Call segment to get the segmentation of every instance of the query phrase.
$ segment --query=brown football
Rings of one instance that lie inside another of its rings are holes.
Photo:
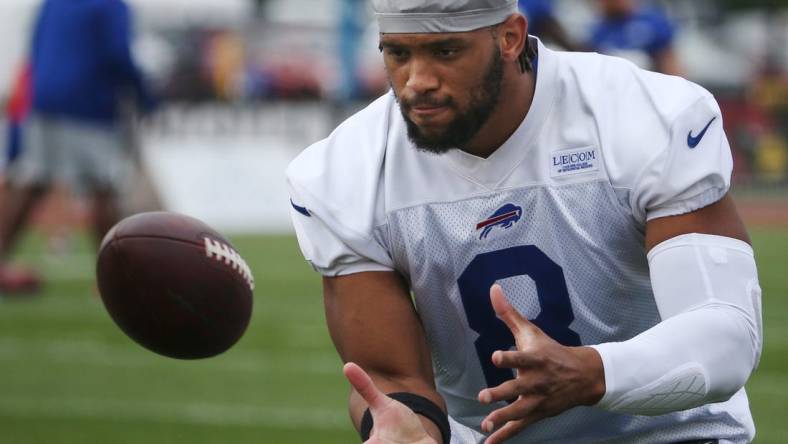
[[[162,355],[180,359],[195,359],[211,357],[226,351],[238,341],[248,326],[252,312],[254,281],[249,267],[227,240],[204,223],[192,217],[168,212],[140,213],[122,220],[107,233],[100,247],[96,267],[98,287],[105,307],[116,324],[130,337],[142,346]]]

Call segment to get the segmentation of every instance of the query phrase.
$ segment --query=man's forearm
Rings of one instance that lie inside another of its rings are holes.
[[[749,332],[753,326],[747,318],[731,306],[718,305],[706,307],[671,318],[629,341],[604,344],[595,347],[602,357],[605,369],[606,394],[596,406],[621,413],[645,415],[656,415],[693,408],[707,403],[727,400],[745,384],[755,364],[755,354]]]
[[[745,242],[726,237],[691,234],[671,239],[655,247],[649,254],[652,281],[655,297],[663,322],[627,341],[594,346],[602,357],[605,372],[606,394],[597,406],[617,412],[648,415],[684,410],[708,403],[726,400],[743,387],[758,361],[762,344],[761,334],[760,291],[752,250]]]

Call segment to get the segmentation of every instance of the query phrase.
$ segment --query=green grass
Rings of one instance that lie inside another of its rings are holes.
[[[319,281],[302,259],[293,237],[269,237],[236,239],[236,245],[255,271],[257,290],[253,320],[243,339],[227,353],[211,360],[185,362],[160,357],[133,344],[112,322],[104,310],[92,280],[93,258],[84,242],[77,242],[79,251],[66,258],[40,257],[44,248],[32,237],[21,247],[20,261],[37,263],[53,279],[42,296],[33,300],[6,300],[0,304],[0,443],[217,443],[348,443],[356,439],[347,419],[346,404],[347,386],[341,376],[341,364],[330,342],[325,325]]]
[[[84,241],[76,242],[77,251],[66,257],[48,257],[35,237],[28,238],[21,249],[20,260],[37,264],[52,279],[41,297],[30,300],[0,300],[0,443],[217,443],[357,443],[346,416],[347,385],[340,375],[341,365],[326,332],[318,279],[302,260],[293,237],[246,237],[233,240],[256,274],[257,291],[253,321],[241,342],[227,353],[211,360],[184,362],[162,358],[133,344],[116,328],[103,309],[92,280],[93,259]],[[786,414],[788,402],[788,264],[788,232],[758,231],[753,232],[764,294],[765,349],[759,369],[748,388],[758,431],[758,443],[784,443],[788,433]]]
[[[752,234],[759,270],[760,281],[763,293],[764,349],[759,368],[751,379],[747,388],[757,429],[756,443],[785,443],[788,438],[788,364],[788,242],[788,231],[754,230]]]

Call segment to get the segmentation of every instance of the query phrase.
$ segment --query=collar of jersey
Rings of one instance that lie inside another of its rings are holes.
[[[466,178],[487,188],[492,189],[500,187],[532,150],[539,131],[544,127],[543,123],[551,111],[558,92],[555,83],[557,67],[555,55],[549,50],[537,39],[539,62],[537,68],[537,77],[534,96],[531,106],[525,118],[509,139],[487,158],[482,158],[457,149],[449,151],[446,155],[452,168]]]

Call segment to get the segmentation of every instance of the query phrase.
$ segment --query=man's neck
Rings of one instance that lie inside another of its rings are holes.
[[[521,124],[530,109],[534,96],[536,81],[535,73],[530,71],[523,74],[513,67],[505,72],[498,105],[479,132],[461,149],[470,154],[486,159],[508,140]]]

